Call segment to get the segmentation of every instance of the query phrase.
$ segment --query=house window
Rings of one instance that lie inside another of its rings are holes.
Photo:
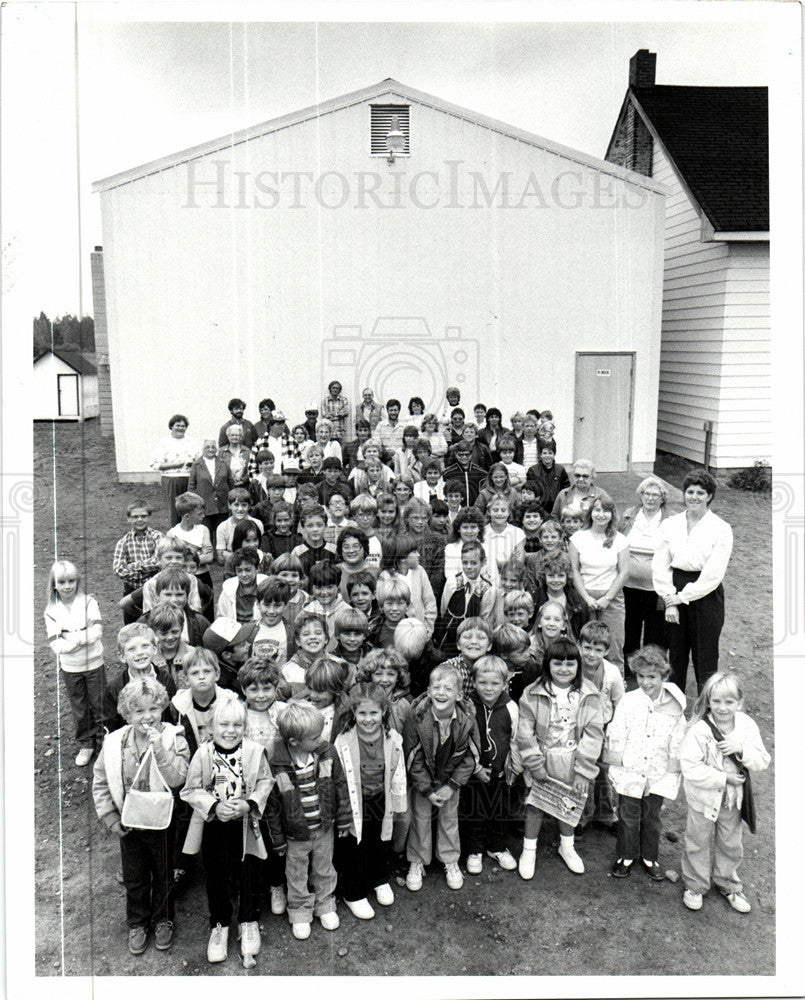
[[[404,151],[398,155],[406,156],[410,154],[409,114],[411,106],[394,104],[370,105],[371,117],[371,123],[370,127],[371,135],[371,156],[387,156],[386,136],[394,126],[395,117],[397,128],[405,135],[405,142]]]

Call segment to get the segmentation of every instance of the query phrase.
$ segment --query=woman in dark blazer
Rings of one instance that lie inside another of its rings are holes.
[[[216,530],[221,521],[228,515],[228,493],[234,484],[229,467],[225,461],[218,456],[217,442],[213,439],[206,439],[203,443],[202,455],[192,465],[189,473],[188,490],[201,496],[205,502],[205,524],[209,530],[214,544]]]

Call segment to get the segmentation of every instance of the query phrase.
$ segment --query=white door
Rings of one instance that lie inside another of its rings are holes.
[[[80,416],[79,403],[79,376],[70,374],[57,374],[58,413],[60,417]]]
[[[576,368],[575,428],[573,458],[589,458],[599,472],[618,472],[627,470],[630,453],[633,367],[634,357],[631,353],[605,353],[599,354],[577,353]]]

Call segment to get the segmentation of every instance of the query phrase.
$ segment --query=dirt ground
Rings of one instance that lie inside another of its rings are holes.
[[[98,598],[104,622],[108,670],[114,674],[115,633],[123,622],[117,604],[122,587],[110,568],[114,543],[126,531],[125,507],[133,498],[144,497],[154,503],[154,526],[164,528],[160,488],[117,484],[112,440],[101,440],[97,420],[81,425],[35,425],[35,537],[36,649],[35,653],[36,923],[36,971],[39,976],[178,975],[322,975],[728,975],[770,975],[775,972],[774,765],[754,781],[760,825],[756,836],[745,832],[742,874],[754,912],[746,917],[736,913],[713,891],[698,914],[683,908],[681,883],[654,884],[641,871],[620,882],[608,876],[615,841],[602,831],[588,831],[578,845],[588,870],[583,877],[571,875],[545,837],[540,845],[536,878],[530,884],[486,861],[482,877],[468,877],[460,893],[447,889],[441,869],[430,871],[419,894],[397,888],[395,905],[363,925],[341,906],[342,928],[330,934],[316,924],[307,943],[293,940],[286,918],[272,916],[266,904],[262,920],[263,950],[253,971],[242,970],[234,941],[227,963],[211,967],[205,960],[208,926],[204,885],[197,881],[177,903],[175,944],[169,952],[148,951],[137,959],[127,951],[124,890],[114,879],[120,861],[116,839],[105,835],[95,816],[90,790],[91,768],[76,769],[72,722],[66,696],[58,692],[54,657],[47,646],[40,602],[55,552],[84,568],[87,589]],[[768,749],[773,754],[771,499],[720,487],[713,508],[734,527],[735,547],[725,583],[727,618],[721,641],[722,664],[739,672],[746,690],[748,710],[758,722]],[[663,865],[678,872],[684,821],[683,796],[664,811]],[[632,501],[636,477],[605,476],[599,479],[621,508]],[[661,459],[656,470],[678,487],[686,470],[685,463]]]

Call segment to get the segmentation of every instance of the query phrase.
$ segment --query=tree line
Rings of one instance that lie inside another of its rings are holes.
[[[60,347],[87,352],[95,352],[94,321],[91,316],[78,317],[71,314],[65,314],[52,320],[42,311],[33,320],[33,349],[35,357],[47,349]]]

